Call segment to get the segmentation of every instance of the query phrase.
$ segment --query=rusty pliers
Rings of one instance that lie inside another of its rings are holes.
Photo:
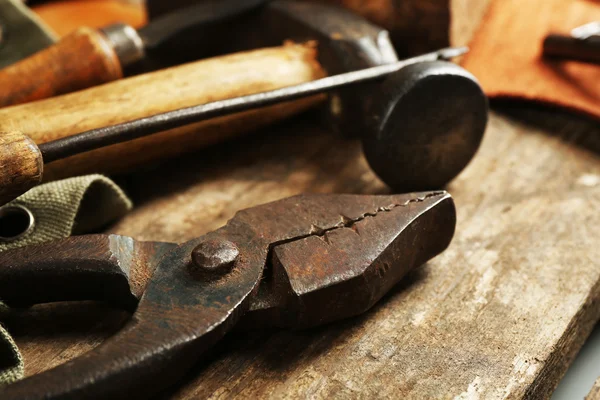
[[[181,245],[155,242],[137,242],[127,237],[112,235],[81,236],[0,253],[0,299],[10,305],[26,305],[44,302],[72,300],[106,300],[136,311],[123,330],[87,354],[48,371],[5,387],[0,393],[1,399],[82,399],[145,398],[174,383],[212,346],[241,320],[245,325],[293,328],[311,327],[362,313],[371,307],[410,270],[440,253],[449,245],[455,229],[456,218],[453,200],[445,191],[382,196],[340,195],[300,195],[238,212],[224,227]]]

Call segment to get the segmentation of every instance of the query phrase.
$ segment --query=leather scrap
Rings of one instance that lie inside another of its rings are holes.
[[[486,94],[491,98],[502,99],[522,99],[553,106],[560,107],[600,119],[600,66],[573,61],[547,60],[542,57],[542,46],[545,36],[550,33],[568,34],[574,28],[590,22],[600,20],[600,2],[595,0],[494,0],[491,5],[470,46],[471,50],[463,60],[462,65],[477,77]]]

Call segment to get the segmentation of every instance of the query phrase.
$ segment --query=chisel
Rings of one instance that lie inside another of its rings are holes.
[[[29,102],[79,90],[122,78],[126,67],[136,64],[153,53],[159,53],[168,47],[173,37],[182,37],[181,33],[187,30],[202,28],[206,33],[205,37],[194,37],[198,48],[209,45],[217,39],[210,37],[210,27],[256,9],[268,0],[209,0],[167,14],[138,30],[126,24],[114,24],[99,30],[84,27],[65,37],[56,44],[0,71],[0,107]]]

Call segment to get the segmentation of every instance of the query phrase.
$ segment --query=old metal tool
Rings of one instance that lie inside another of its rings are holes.
[[[487,99],[472,76],[458,67],[440,63],[436,64],[413,66],[409,70],[399,71],[376,83],[343,88],[329,95],[328,118],[334,128],[348,136],[362,138],[365,145],[365,153],[372,168],[389,186],[401,190],[421,190],[441,187],[455,177],[470,161],[479,147],[487,122]],[[255,12],[241,17],[237,28],[247,34],[228,38],[223,45],[233,50],[275,45],[286,39],[298,41],[316,40],[318,47],[318,60],[331,75],[397,62],[398,58],[386,30],[341,7],[314,2],[291,0],[276,0],[267,3]],[[179,0],[171,2],[149,4],[153,9],[151,15],[160,16],[194,0]],[[441,78],[446,74],[463,77],[459,79]],[[226,35],[222,25],[219,34]]]
[[[40,182],[42,178],[43,164],[66,158],[77,154],[128,141],[203,120],[318,94],[334,89],[381,78],[393,73],[396,79],[388,86],[389,94],[374,104],[374,114],[367,116],[373,126],[363,139],[366,156],[376,172],[393,188],[406,191],[434,188],[444,184],[455,176],[470,160],[478,147],[487,119],[487,102],[474,78],[456,65],[435,60],[453,57],[465,50],[450,48],[391,64],[387,64],[324,78],[299,85],[185,108],[124,123],[83,132],[76,135],[41,144],[37,146],[20,133],[6,133],[7,143],[18,151],[3,151],[9,159],[5,164],[10,167],[12,161],[14,173],[8,170],[4,178],[0,178],[0,203],[7,202]],[[20,167],[26,161],[27,167]]]
[[[202,27],[207,36],[194,38],[196,48],[201,48],[208,45],[212,39],[210,35],[211,27],[230,20],[236,16],[252,10],[267,0],[210,0],[174,12],[152,22],[138,31],[126,24],[116,24],[105,27],[99,31],[88,28],[82,28],[64,38],[58,43],[0,71],[0,107],[28,102],[82,89],[123,78],[124,68],[137,62],[146,57],[169,47],[174,37],[181,37],[180,33],[192,28]]]
[[[132,310],[140,294],[144,292],[130,321],[121,332],[85,355],[51,370],[0,389],[2,400],[31,399],[90,399],[145,398],[174,383],[210,348],[239,322],[251,327],[306,328],[357,315],[369,309],[407,273],[443,251],[450,244],[455,228],[455,208],[451,197],[446,191],[386,196],[336,195],[300,195],[238,212],[224,227],[181,245],[137,242],[130,238],[111,235],[82,236],[0,253],[0,298],[8,304],[23,305],[52,301],[103,300]]]
[[[543,44],[543,53],[545,57],[560,59],[573,60],[598,64],[600,63],[600,22],[593,22],[574,29],[570,32],[570,35],[551,34],[546,37]]]

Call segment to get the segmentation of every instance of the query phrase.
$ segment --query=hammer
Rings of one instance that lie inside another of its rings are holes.
[[[360,96],[359,102],[346,92],[330,102],[331,117],[343,127],[346,116],[360,115],[359,124],[367,158],[376,173],[395,190],[408,190],[440,187],[456,176],[472,158],[478,147],[487,122],[487,101],[475,79],[457,65],[434,60],[451,56],[452,52],[437,52],[409,62],[399,69],[393,67],[396,55],[386,41],[386,32],[341,9],[318,5],[333,18],[337,16],[338,23],[330,25],[331,32],[315,36],[319,31],[299,19],[297,26],[307,26],[305,38],[320,38],[320,60],[332,71],[355,70],[365,66],[393,66],[384,82],[357,90],[353,95]],[[199,71],[209,63],[221,65],[213,69],[220,71],[233,64],[231,60],[220,63],[213,59],[165,71],[151,74],[162,79],[163,91],[152,96],[145,88],[157,83],[143,75],[65,96],[1,110],[0,119],[18,121],[0,126],[3,131],[24,131],[42,146],[46,142],[128,120],[123,115],[134,109],[138,110],[133,119],[143,117],[143,106],[171,93],[169,80],[177,79],[182,89],[194,85],[176,72],[202,77]],[[158,135],[95,150],[90,153],[52,162],[46,166],[53,177],[79,173],[106,171],[120,165],[130,167],[129,163],[137,160],[146,162],[164,155],[172,156],[207,143],[205,135],[189,129],[185,132],[168,131]],[[30,155],[31,172],[28,179],[17,179],[13,177],[23,156],[16,157],[12,171],[6,170],[3,188],[10,188],[13,181],[21,184],[8,197],[14,197],[41,179],[39,151],[37,156]],[[237,125],[236,132],[243,131],[247,124],[238,122],[240,116],[236,114],[223,124],[213,124],[219,133],[227,130],[229,125]],[[278,2],[289,17],[314,15],[312,10],[305,14],[295,8],[299,2]],[[283,61],[273,59],[262,66],[270,75],[280,72]],[[172,110],[172,104],[163,104],[163,109],[153,106],[146,115]],[[50,128],[39,123],[30,115],[47,115]],[[248,64],[239,68],[240,73],[256,74]],[[309,69],[316,63],[309,57],[301,56]],[[260,50],[231,57],[244,60]],[[346,104],[357,107],[358,112],[347,112]],[[30,149],[32,144],[23,139],[21,148]],[[283,115],[270,112],[270,120],[279,119]],[[105,109],[112,102],[119,102],[112,111]],[[136,92],[150,94],[140,98],[134,97]],[[239,82],[247,87],[252,87],[252,82]],[[222,78],[213,75],[208,83]],[[339,60],[359,60],[340,64]],[[212,141],[219,140],[212,132]],[[112,100],[101,100],[112,95]],[[78,105],[94,102],[84,107]]]
[[[327,114],[334,129],[348,136],[362,138],[366,157],[372,169],[383,181],[396,190],[422,190],[442,187],[457,175],[471,160],[478,148],[487,123],[487,100],[473,76],[454,64],[437,61],[433,63],[424,63],[390,74],[385,80],[344,88],[330,95]],[[299,41],[316,40],[318,44],[318,60],[329,74],[338,74],[397,62],[398,58],[387,31],[342,7],[322,3],[292,0],[277,0],[269,2],[260,8],[259,14],[250,15],[240,29],[248,34],[238,35],[236,40],[231,39],[229,45],[236,49],[272,45],[286,39]]]

